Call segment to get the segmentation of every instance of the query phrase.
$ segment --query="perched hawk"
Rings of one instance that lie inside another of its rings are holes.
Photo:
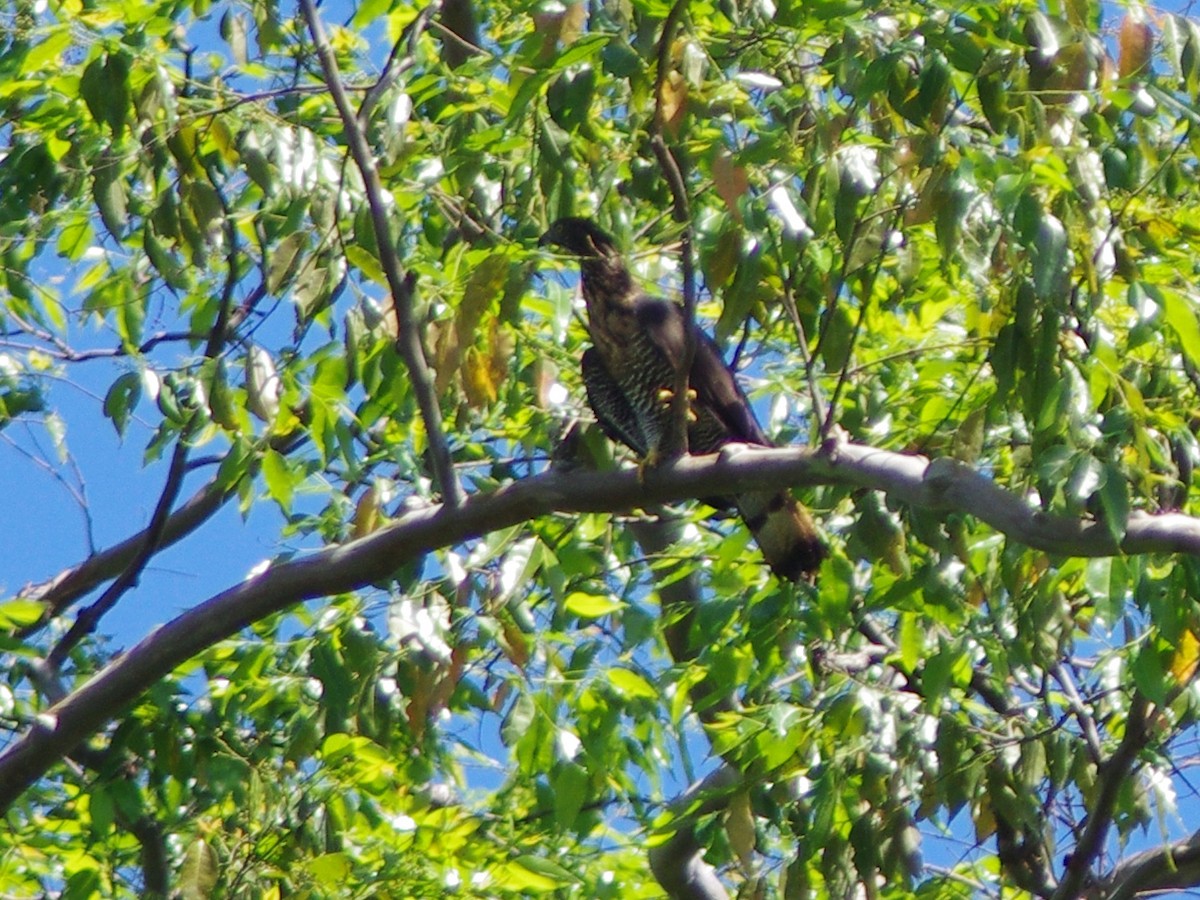
[[[555,221],[539,242],[560,247],[580,259],[582,292],[586,303],[592,346],[582,356],[583,378],[590,406],[607,436],[626,445],[644,459],[654,457],[671,429],[670,398],[678,365],[685,352],[685,319],[680,305],[644,293],[634,283],[611,237],[588,219],[569,217]],[[688,430],[689,451],[696,454],[713,453],[729,441],[771,446],[746,397],[713,340],[693,325],[695,351],[689,378],[689,395],[694,394]],[[732,498],[773,572],[784,580],[812,578],[826,553],[810,515],[788,492],[755,491]]]

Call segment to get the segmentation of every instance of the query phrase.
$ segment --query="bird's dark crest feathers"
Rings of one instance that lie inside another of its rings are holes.
[[[556,220],[540,238],[539,246],[558,246],[577,256],[586,258],[604,255],[617,255],[617,249],[613,238],[590,220],[582,217],[563,217]]]
[[[751,405],[713,340],[693,323],[687,322],[681,306],[641,291],[633,283],[612,237],[586,218],[568,217],[555,220],[538,243],[557,246],[580,259],[581,277],[593,346],[583,354],[583,378],[590,405],[605,434],[644,457],[656,457],[670,421],[669,403],[661,398],[675,387],[675,375],[682,361],[690,327],[695,350],[689,372],[689,388],[695,395],[688,432],[689,450],[708,454],[733,441],[769,446],[773,445],[756,420]],[[716,500],[714,505],[736,505],[776,576],[789,580],[812,579],[826,552],[808,512],[787,491],[756,491]]]

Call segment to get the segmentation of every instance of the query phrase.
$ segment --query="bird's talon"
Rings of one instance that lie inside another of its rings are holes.
[[[649,451],[637,464],[637,476],[639,484],[644,484],[647,471],[656,467],[662,460],[661,452],[656,448]]]

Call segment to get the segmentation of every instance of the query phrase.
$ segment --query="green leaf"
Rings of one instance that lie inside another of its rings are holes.
[[[1200,365],[1200,324],[1197,320],[1195,301],[1191,301],[1175,290],[1158,286],[1146,286],[1147,293],[1157,301],[1163,310],[1165,320],[1175,333],[1184,354],[1194,365]]]
[[[920,616],[915,613],[905,612],[900,615],[897,643],[901,661],[905,671],[914,672],[921,660],[924,648],[924,629]]]
[[[587,798],[590,780],[586,770],[580,765],[573,763],[567,763],[562,765],[553,777],[555,819],[560,828],[566,829],[573,828]]]
[[[1164,657],[1169,656],[1170,650],[1156,638],[1142,643],[1133,656],[1131,667],[1134,682],[1138,690],[1152,702],[1157,704],[1165,702],[1168,690],[1175,685]]]
[[[126,188],[121,176],[120,163],[115,159],[105,154],[101,156],[92,170],[93,182],[93,196],[100,214],[101,219],[111,235],[118,240],[122,240],[128,220],[126,198]]]
[[[207,900],[212,896],[218,880],[218,860],[215,852],[204,838],[196,838],[187,848],[179,871],[177,888],[183,900]]]
[[[564,599],[563,604],[566,611],[576,616],[589,619],[598,618],[617,612],[625,607],[625,603],[611,596],[604,596],[589,594],[581,592],[573,592]]]
[[[1038,223],[1036,238],[1033,248],[1033,284],[1036,295],[1043,299],[1050,299],[1061,288],[1066,271],[1067,251],[1067,233],[1061,221],[1054,216],[1043,212]]]
[[[14,599],[0,602],[0,630],[14,630],[23,628],[37,623],[47,610],[43,604],[33,600]]]
[[[614,689],[626,699],[635,699],[639,698],[654,700],[658,698],[658,691],[642,676],[626,668],[613,668],[607,671],[607,678]]]
[[[307,866],[309,871],[320,884],[334,887],[344,883],[346,878],[352,874],[352,866],[349,858],[343,853],[324,853],[311,860]]]
[[[115,809],[112,796],[101,783],[89,795],[89,815],[92,834],[98,838],[102,838],[110,832],[115,817]]]
[[[268,293],[277,294],[292,281],[303,259],[303,252],[308,246],[308,234],[304,232],[294,232],[286,237],[275,247],[270,259],[267,282]]]
[[[1124,538],[1130,513],[1130,491],[1128,482],[1121,467],[1113,462],[1104,465],[1104,481],[1099,490],[1099,499],[1103,514],[1104,523],[1115,541],[1119,542]]]
[[[577,883],[578,878],[562,866],[549,860],[529,855],[522,855],[513,861],[510,868],[524,873],[527,879],[523,885],[513,885],[516,889],[525,888],[540,890],[550,890]]]
[[[111,420],[119,436],[123,436],[127,424],[133,409],[137,404],[141,396],[142,386],[142,378],[139,373],[128,372],[119,376],[108,389],[103,405],[103,413]]]
[[[293,474],[286,460],[281,454],[272,449],[267,449],[264,453],[262,467],[263,474],[269,496],[278,503],[285,514],[290,514],[294,488]]]

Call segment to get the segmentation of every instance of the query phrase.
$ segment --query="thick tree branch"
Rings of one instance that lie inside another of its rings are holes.
[[[314,42],[327,84],[342,121],[347,145],[362,178],[376,238],[380,265],[384,272],[396,311],[399,328],[396,347],[408,371],[413,391],[425,427],[433,472],[445,502],[453,508],[461,505],[465,496],[455,475],[433,379],[417,327],[413,310],[412,283],[402,270],[394,241],[383,189],[371,149],[342,81],[336,59],[313,0],[301,0],[300,7]]]
[[[1200,830],[1188,837],[1170,844],[1138,853],[1120,862],[1103,881],[1085,892],[1084,896],[1098,900],[1130,900],[1136,896],[1159,892],[1193,888],[1200,884]]]
[[[693,785],[670,806],[678,817],[674,823],[676,830],[666,842],[651,849],[649,853],[649,862],[656,879],[673,900],[724,900],[729,896],[713,868],[703,861],[703,849],[696,837],[693,823],[696,818],[725,807],[728,794],[741,780],[741,774],[727,763]]]
[[[435,549],[450,546],[550,513],[618,511],[696,497],[719,496],[792,484],[841,484],[885,491],[896,500],[938,510],[953,510],[974,515],[1017,541],[1051,552],[1086,557],[1148,552],[1181,552],[1200,555],[1200,519],[1178,514],[1133,517],[1119,547],[1103,523],[1044,514],[961,463],[903,455],[855,444],[827,445],[821,448],[756,448],[734,445],[711,457],[685,457],[644,473],[631,469],[614,472],[549,472],[467,500],[460,508],[438,505],[409,513],[391,525],[364,538],[276,566],[201,603],[156,631],[49,710],[34,728],[0,754],[0,812],[74,747],[109,721],[152,684],[204,649],[262,618],[304,600],[355,590],[385,579],[401,565]]]

